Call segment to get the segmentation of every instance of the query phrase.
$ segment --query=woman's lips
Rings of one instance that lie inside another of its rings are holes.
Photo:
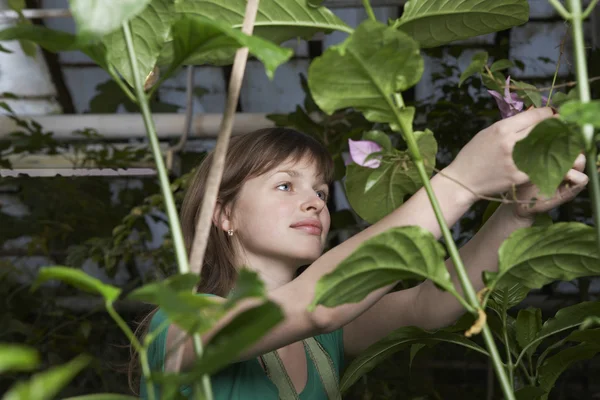
[[[299,230],[300,230],[312,235],[320,236],[322,231],[322,229],[315,226],[309,225],[299,225],[292,228]]]
[[[322,232],[322,226],[319,220],[312,219],[308,219],[292,224],[291,227],[292,228],[300,230],[312,235],[320,236]]]

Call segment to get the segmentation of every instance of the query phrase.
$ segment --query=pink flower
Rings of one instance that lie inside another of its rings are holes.
[[[495,99],[503,119],[513,116],[522,111],[524,103],[520,99],[516,93],[510,93],[509,87],[510,81],[510,76],[508,76],[506,80],[506,84],[503,97],[497,91],[487,90]]]
[[[350,157],[353,162],[361,166],[374,169],[378,168],[381,162],[379,158],[372,157],[368,161],[367,158],[370,154],[382,151],[382,147],[375,142],[371,141],[354,141],[349,138],[349,143]]]

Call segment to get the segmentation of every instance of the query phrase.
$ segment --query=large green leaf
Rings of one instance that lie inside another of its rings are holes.
[[[143,82],[153,69],[166,42],[169,38],[175,10],[174,4],[175,0],[152,0],[144,10],[130,21],[132,37],[139,69],[141,82]],[[102,38],[107,50],[107,58],[109,63],[113,64],[127,82],[133,86],[134,82],[125,40],[122,30],[118,30]]]
[[[44,267],[40,269],[36,280],[32,286],[32,291],[37,289],[43,283],[50,280],[59,280],[85,291],[96,294],[100,294],[108,301],[115,301],[121,293],[121,289],[104,283],[98,279],[91,276],[80,270],[68,267],[56,266],[52,267]]]
[[[542,327],[542,318],[541,309],[531,308],[523,309],[519,311],[516,321],[516,338],[519,346],[523,349],[536,338]],[[533,355],[537,346],[531,346],[527,351],[529,355]]]
[[[77,37],[68,33],[54,30],[38,25],[19,25],[0,31],[0,41],[9,40],[28,40],[34,42],[50,52],[70,51],[77,50],[82,52],[87,55],[102,68],[107,69],[106,56],[106,49],[103,44],[98,43],[90,44],[84,43]]]
[[[90,363],[91,357],[84,355],[80,355],[66,364],[52,368],[43,372],[36,374],[27,381],[18,382],[7,391],[2,398],[2,400],[49,400],[55,397],[58,392],[64,387],[82,370]]]
[[[257,273],[245,268],[239,271],[235,287],[229,294],[225,307],[228,308],[233,307],[236,303],[242,299],[251,297],[260,298],[266,298],[267,292],[263,281],[262,281]]]
[[[0,374],[10,371],[28,371],[37,368],[40,362],[40,358],[38,352],[33,348],[14,343],[0,343]]]
[[[554,356],[547,358],[539,369],[538,374],[539,386],[549,394],[559,376],[574,363],[580,361],[589,359],[595,356],[600,350],[600,346],[588,343],[582,343],[582,344],[562,350]],[[547,395],[541,399],[546,399]]]
[[[310,65],[308,79],[311,92],[315,101],[324,112],[330,114],[339,109],[351,107],[363,112],[366,119],[373,122],[396,123],[392,98],[393,94],[410,88],[419,81],[423,72],[423,62],[417,43],[407,35],[377,22],[368,20],[362,23],[350,37],[340,45],[327,49],[323,55],[315,59]]]
[[[190,58],[194,59],[193,63],[223,64],[231,61],[229,55],[234,50],[240,47],[248,47],[250,53],[257,57],[265,66],[267,74],[271,79],[276,68],[290,58],[294,52],[290,49],[283,48],[265,39],[255,36],[249,36],[221,21],[215,21],[202,17],[183,16],[173,24],[173,60],[165,75],[169,75],[184,63],[188,63]]]
[[[306,0],[260,0],[259,8],[254,27],[254,34],[278,43],[297,37],[308,39],[318,32],[328,32],[338,30],[352,33],[352,29],[330,11],[324,7],[315,8],[308,5]],[[218,0],[180,0],[175,3],[177,12],[209,19],[221,21],[236,29],[240,29],[242,25],[246,7],[246,0],[230,0],[226,1]]]
[[[559,280],[568,281],[579,277],[600,275],[600,265],[596,243],[596,235],[593,228],[583,224],[574,222],[556,224],[544,227],[533,227],[520,229],[513,233],[502,245],[499,250],[499,266],[498,273],[487,274],[487,284],[492,290],[499,285],[507,285],[519,283],[528,288],[540,288],[546,284]]]
[[[580,330],[576,330],[570,333],[566,339],[569,341],[580,342],[584,342],[598,346],[600,346],[600,329],[581,330],[583,323],[580,327]]]
[[[445,251],[428,230],[415,226],[405,226],[390,229],[365,241],[330,273],[324,276],[318,281],[315,291],[315,296],[311,305],[312,310],[319,304],[331,307],[346,303],[359,302],[372,291],[402,279],[413,278],[428,278],[442,289],[456,293],[449,274],[444,263]]]
[[[576,158],[582,150],[583,146],[579,135],[571,130],[567,124],[557,118],[549,118],[536,125],[527,137],[517,142],[513,151],[513,159],[518,168],[527,174],[533,183],[539,188],[541,193],[549,197],[553,195],[567,173],[571,169]]]
[[[600,128],[600,101],[598,100],[591,101],[587,103],[583,103],[578,100],[572,100],[563,104],[560,109],[561,117],[566,121],[580,125],[591,124],[596,128]]]
[[[507,29],[527,22],[529,18],[529,5],[527,0],[448,0],[444,1],[436,0],[411,0],[406,3],[402,17],[395,22],[393,26],[406,32],[419,42],[421,47],[435,47],[451,42]]]
[[[430,345],[440,342],[445,342],[460,345],[485,355],[489,355],[486,351],[474,342],[468,339],[461,334],[442,331],[426,331],[417,327],[412,326],[398,329],[380,341],[374,344],[362,353],[346,368],[340,384],[341,391],[345,391],[351,387],[359,378],[370,371],[384,360],[397,352],[406,348],[411,345],[419,343],[423,344]]]
[[[422,185],[418,172],[407,151],[399,151],[395,150],[390,154],[385,156],[377,170],[352,164],[347,167],[347,175],[345,185],[348,199],[354,211],[362,218],[370,223],[374,223],[390,213],[403,204],[406,196],[415,193]],[[428,130],[417,138],[417,144],[425,161],[427,173],[431,174],[435,166],[437,150],[437,143],[431,131]]]
[[[86,39],[92,39],[101,37],[121,27],[122,23],[134,17],[144,9],[150,0],[70,0],[70,9],[78,28],[78,35]]]

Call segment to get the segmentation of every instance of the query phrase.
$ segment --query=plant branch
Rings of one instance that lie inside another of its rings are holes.
[[[558,73],[560,66],[561,59],[564,53],[564,47],[566,39],[566,33],[565,33],[559,47],[559,54],[552,83],[549,94],[547,98],[547,101],[545,106],[548,107],[551,101],[552,93],[555,86],[556,81]]]
[[[362,0],[363,4],[363,5],[368,16],[372,21],[376,21],[377,20],[375,16],[369,0]]]
[[[575,65],[576,63],[576,75],[578,83],[579,99],[582,103],[589,103],[591,98],[588,80],[587,62],[586,58],[583,31],[583,24],[580,0],[568,0],[570,10],[573,16],[572,23],[572,31]],[[591,186],[590,194],[594,217],[594,221],[597,235],[597,246],[600,251],[600,183],[598,173],[596,166],[597,152],[597,146],[594,140],[594,127],[590,124],[586,124],[581,127],[581,134],[585,144],[587,163],[587,169]]]
[[[396,120],[400,127],[412,158],[420,177],[432,206],[447,246],[448,251],[453,262],[458,277],[465,295],[472,307],[479,311],[481,310],[480,317],[485,316],[478,299],[474,288],[469,278],[449,228],[445,220],[438,201],[432,187],[427,173],[413,131],[412,126],[408,125],[401,116],[398,109],[393,103],[390,98],[386,97],[389,105],[395,114]],[[484,340],[492,359],[496,373],[502,388],[506,400],[515,400],[514,392],[510,381],[509,381],[489,326],[483,320],[482,329]],[[397,104],[403,104],[404,102],[400,94],[395,94],[394,97]]]
[[[504,303],[502,306],[502,313],[501,317],[502,323],[503,338],[506,350],[507,364],[509,375],[508,379],[510,380],[511,384],[514,384],[514,367],[513,360],[511,354],[511,350],[510,343],[508,339],[507,324],[507,297],[505,291],[504,299]]]
[[[571,20],[574,16],[568,12],[561,3],[557,0],[548,0],[549,2],[556,10],[561,16],[564,20]]]
[[[598,2],[598,0],[592,0],[586,9],[583,13],[581,18],[582,20],[582,21],[588,18],[591,13]]]
[[[165,205],[166,212],[168,216],[171,233],[173,239],[178,267],[180,273],[188,273],[190,270],[179,219],[172,193],[168,176],[162,156],[154,122],[152,118],[147,98],[139,74],[139,69],[129,23],[125,22],[122,26],[134,80],[134,85],[138,103],[140,107],[156,165],[161,189]],[[207,400],[212,400],[212,393],[209,376],[204,375],[202,380],[204,395]],[[197,358],[200,358],[202,354],[202,346],[199,334],[194,334],[194,347]],[[177,350],[182,354],[183,346]]]

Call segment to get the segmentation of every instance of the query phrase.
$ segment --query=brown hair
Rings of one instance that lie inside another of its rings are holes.
[[[332,159],[326,148],[314,138],[289,128],[266,128],[232,138],[227,152],[222,180],[220,186],[217,201],[221,207],[221,213],[228,208],[235,209],[235,204],[243,184],[249,179],[259,176],[287,161],[297,162],[306,157],[315,162],[322,178],[329,184],[333,179],[334,168]],[[221,228],[213,224],[210,230],[204,262],[201,273],[201,279],[197,288],[200,293],[209,293],[225,297],[234,286],[237,276],[237,269],[234,262],[235,256],[232,242]],[[186,191],[180,214],[181,224],[186,250],[189,256],[205,190],[209,171],[213,160],[212,151],[205,158],[193,174]],[[134,382],[134,374],[139,380],[139,368],[136,355],[132,353],[129,370],[129,385],[131,390],[137,394]],[[135,333],[145,335],[151,320],[157,309],[155,309],[142,320]]]

